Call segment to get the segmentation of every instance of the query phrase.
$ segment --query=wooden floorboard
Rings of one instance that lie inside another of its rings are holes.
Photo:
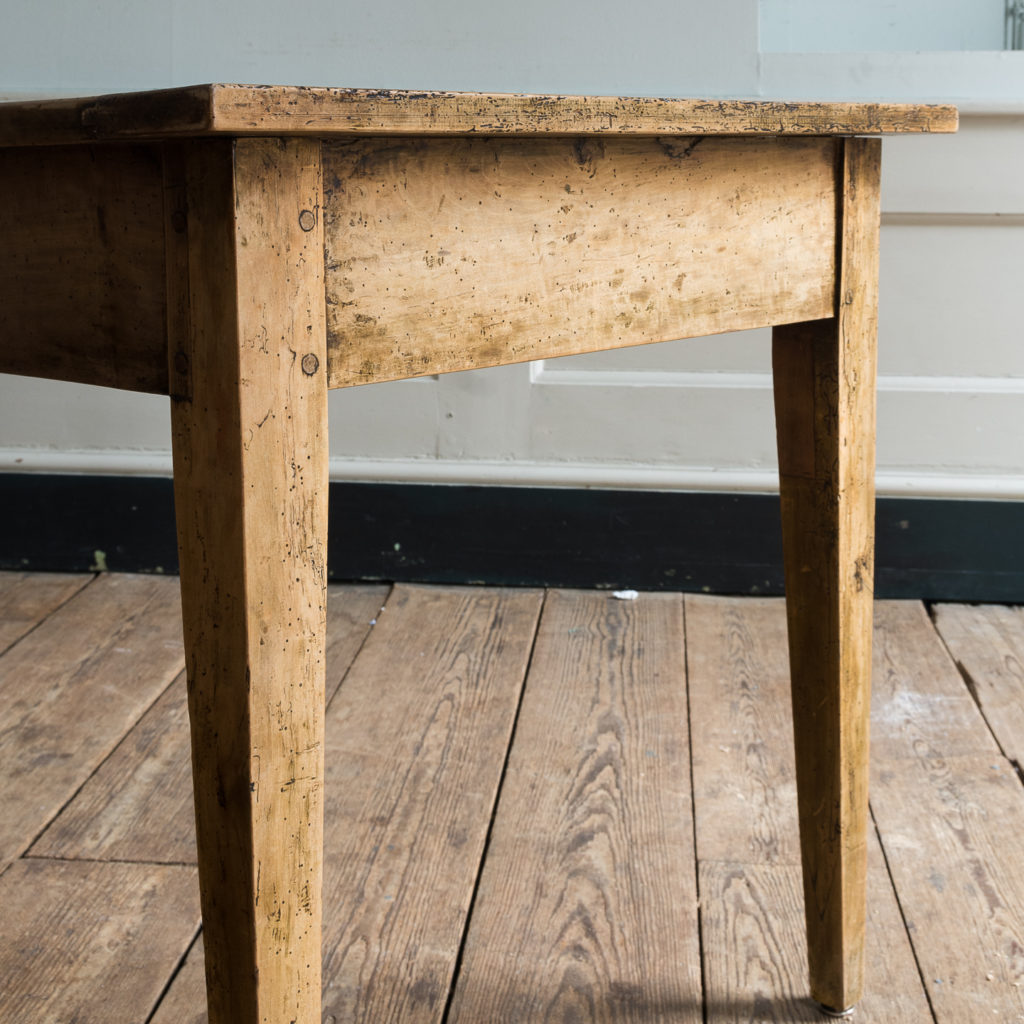
[[[206,1006],[203,939],[200,932],[180,968],[177,972],[148,1024],[209,1024]],[[323,1024],[339,1024],[326,1017]]]
[[[0,655],[39,624],[62,604],[85,586],[92,582],[93,577],[84,575],[23,573],[0,571]]]
[[[1024,618],[1024,608],[1004,606],[950,604],[937,606],[934,611],[936,627],[958,667],[1003,751],[1019,767],[1024,767]]]
[[[872,756],[872,809],[937,1020],[943,1024],[974,1024],[984,1020],[1024,1021],[1024,790],[1012,764],[1003,756],[976,703],[924,611],[913,604],[881,602],[877,614],[881,642],[876,645],[874,719],[879,737]]]
[[[686,597],[687,657],[693,734],[693,779],[698,855],[703,862],[800,865],[800,849],[796,826],[796,793],[791,711],[789,704],[785,607],[779,599]]]
[[[620,602],[606,593],[405,586],[331,588],[327,808],[324,1024],[414,1022],[810,1022],[824,1020],[807,998],[783,603],[777,599],[650,595]],[[177,581],[150,576],[0,574],[0,764],[5,777],[1,853],[0,1020],[29,1024],[204,1024],[206,1018],[195,878]],[[873,706],[868,983],[856,1020],[907,1024],[1024,1021],[1024,790],[1016,768],[1022,744],[1024,611],[1017,608],[882,602],[876,606]]]
[[[924,607],[918,602],[876,602],[875,612],[876,628],[873,654],[871,754],[873,765],[885,760],[927,755],[928,750],[939,750],[946,756],[981,753],[998,755],[998,747],[975,702],[935,631]]]
[[[324,1020],[434,1022],[442,1019],[524,678],[543,595],[538,591],[396,586],[327,715],[324,887]],[[185,1008],[202,1002],[203,990],[198,949],[168,992],[169,1005]],[[176,1020],[179,1012],[162,1008],[156,1022]]]
[[[29,856],[177,863],[196,863],[185,675],[181,672],[29,850]],[[330,697],[340,684],[387,595],[387,586],[332,586],[328,588],[327,692]]]
[[[0,904],[4,911],[3,940],[0,946],[0,1021],[22,1024],[113,1024],[145,1020],[194,935],[199,922],[198,882],[194,867],[27,859],[14,862],[0,880]]]
[[[873,773],[873,805],[895,884],[938,1020],[944,1024],[975,1024],[985,1020],[1024,1021],[1024,877],[1021,838],[1024,834],[1024,793],[1012,767],[991,757],[944,757],[935,750],[925,757],[880,764]]]
[[[710,1021],[737,1022],[768,1020],[817,1021],[823,1018],[808,997],[793,746],[784,601],[779,599],[686,597],[687,651],[693,731],[693,778],[697,828],[705,986]],[[855,1015],[859,1022],[928,1022],[933,1019],[878,841],[873,834],[869,842],[869,917],[867,925],[867,972],[871,980]]]
[[[13,647],[0,659],[0,776],[3,780],[3,814],[0,823],[0,865],[22,852],[87,779],[184,666],[177,579],[154,576],[102,576],[74,596]]]
[[[699,1022],[702,1017],[689,778],[682,600],[680,595],[642,595],[638,601],[618,601],[607,593],[555,592],[548,595],[518,725],[449,1020],[470,1024],[498,1021]]]
[[[700,885],[708,1021],[718,1024],[761,1021],[818,1022],[825,1019],[808,997],[801,874],[798,866],[783,864],[739,864],[723,862],[701,862]],[[876,836],[869,836],[868,882],[870,895],[867,928],[869,984],[855,1012],[855,1021],[909,1024],[929,1024],[933,1019]]]
[[[339,1022],[439,1022],[442,1018],[513,726],[543,596],[541,591],[526,591],[398,586],[335,704],[328,710],[325,852],[324,1016]]]

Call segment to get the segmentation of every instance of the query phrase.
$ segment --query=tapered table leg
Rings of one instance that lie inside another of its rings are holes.
[[[317,140],[242,139],[197,141],[167,152],[165,166],[174,467],[210,1024],[309,1024],[320,1019],[323,732],[327,466],[326,378],[320,152]]]
[[[812,997],[832,1011],[848,1009],[859,999],[863,990],[870,683],[873,580],[874,472],[879,140],[851,139],[839,143],[840,197],[837,255],[837,317],[774,329],[773,356],[799,811]]]

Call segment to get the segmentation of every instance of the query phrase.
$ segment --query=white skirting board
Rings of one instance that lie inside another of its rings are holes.
[[[591,463],[574,464],[417,459],[330,459],[330,480],[335,482],[435,484],[712,492],[769,493],[778,491],[777,475],[771,470],[716,470],[711,468],[614,466]],[[0,449],[0,472],[165,477],[171,476],[171,458],[168,452],[84,451],[58,451],[34,448]],[[964,499],[1024,500],[1024,475],[936,474],[884,471],[875,475],[878,496],[907,497],[946,497]]]

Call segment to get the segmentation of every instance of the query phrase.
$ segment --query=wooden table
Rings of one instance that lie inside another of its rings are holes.
[[[948,107],[413,93],[218,85],[90,99],[0,105],[0,370],[170,395],[174,465],[210,1018],[212,1024],[319,1021],[327,467],[326,399],[329,388],[771,325],[811,992],[826,1008],[850,1008],[862,992],[873,537],[874,397],[880,141],[862,135],[956,130],[956,110]]]

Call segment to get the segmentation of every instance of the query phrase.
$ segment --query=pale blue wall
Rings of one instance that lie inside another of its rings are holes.
[[[168,0],[159,4],[134,0],[7,0],[0,35],[0,92],[116,91],[223,81],[368,87],[654,95],[668,94],[755,95],[757,74],[757,0],[641,0],[513,0],[404,0],[281,2],[277,0]]]
[[[416,89],[728,97],[966,100],[982,107],[1024,105],[1024,52],[948,51],[955,38],[968,48],[995,41],[1000,0],[652,0],[310,0],[288,4],[270,0],[4,0],[0,22],[0,97],[96,93],[186,85],[212,81]],[[965,9],[977,16],[977,23],[957,20]]]
[[[912,52],[917,51],[1002,50],[1004,42],[1006,0],[760,0],[760,46],[765,52]]]

